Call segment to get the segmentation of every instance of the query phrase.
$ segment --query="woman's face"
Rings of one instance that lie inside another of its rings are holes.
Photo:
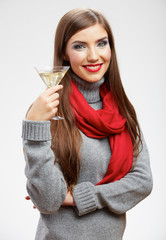
[[[81,78],[89,82],[97,82],[103,77],[107,70],[110,63],[111,55],[111,51],[108,38],[108,35],[106,31],[101,24],[96,24],[94,25],[89,27],[78,32],[71,37],[67,43],[66,50],[65,60],[69,61],[72,69],[75,74]]]

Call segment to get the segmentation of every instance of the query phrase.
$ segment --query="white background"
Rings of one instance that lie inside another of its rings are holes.
[[[124,236],[124,240],[166,240],[166,235],[165,222],[166,206],[165,167],[166,169],[165,148],[166,118],[165,108],[166,72],[166,1],[164,0],[101,0],[103,1],[95,0],[62,0],[58,1],[54,0],[0,0],[0,122],[0,155],[0,209],[0,240],[29,240],[34,239],[39,213],[33,209],[30,201],[23,200],[27,193],[25,187],[26,181],[24,174],[25,163],[22,151],[21,129],[22,121],[28,107],[45,88],[44,84],[38,76],[34,69],[34,65],[51,64],[53,59],[53,50],[55,29],[60,18],[69,10],[76,7],[86,7],[95,8],[101,11],[106,17],[110,23],[114,34],[118,59],[122,80],[127,94],[136,109],[139,121],[145,137],[149,149],[154,182],[153,192],[150,196],[127,213],[127,228]]]

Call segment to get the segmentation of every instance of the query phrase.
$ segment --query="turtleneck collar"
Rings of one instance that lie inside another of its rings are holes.
[[[79,90],[83,95],[88,103],[95,103],[101,100],[100,93],[100,87],[104,82],[104,77],[100,80],[96,82],[88,82],[82,79],[75,75],[73,75],[73,78]]]

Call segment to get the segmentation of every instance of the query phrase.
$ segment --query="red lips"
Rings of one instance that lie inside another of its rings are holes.
[[[97,72],[101,69],[102,65],[103,64],[91,64],[89,65],[83,65],[83,66],[87,71],[92,72]]]

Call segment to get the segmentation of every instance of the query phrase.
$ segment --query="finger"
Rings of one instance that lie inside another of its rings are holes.
[[[47,90],[43,93],[47,96],[49,96],[58,91],[62,89],[63,87],[63,85],[58,85],[45,89]]]
[[[54,113],[55,109],[56,108],[57,108],[59,104],[59,100],[54,100],[54,101],[49,103],[47,106],[47,112],[52,112],[53,111]]]
[[[54,100],[56,101],[53,101],[50,105],[52,109],[57,108],[59,104],[59,100]]]
[[[58,99],[59,98],[59,94],[57,92],[53,94],[48,97],[48,101],[51,102],[52,102]]]
[[[28,196],[25,197],[26,200],[30,200],[30,197]]]

